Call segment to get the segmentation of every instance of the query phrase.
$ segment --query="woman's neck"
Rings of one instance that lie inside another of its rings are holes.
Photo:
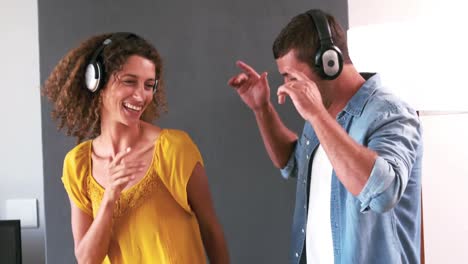
[[[101,133],[96,140],[102,148],[105,153],[100,153],[106,156],[110,156],[114,157],[116,154],[125,150],[128,148],[133,148],[141,138],[143,131],[143,123],[144,122],[140,121],[136,124],[129,126],[117,122],[107,123],[101,123]]]

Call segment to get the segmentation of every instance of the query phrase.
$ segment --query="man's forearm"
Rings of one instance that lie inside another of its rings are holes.
[[[283,124],[278,114],[270,103],[260,110],[254,112],[259,129],[267,151],[272,161],[277,168],[282,168],[286,165],[291,154],[294,148],[294,144],[297,140],[297,136]]]
[[[348,191],[354,195],[358,195],[364,187],[369,177],[377,157],[377,153],[355,142],[337,122],[324,110],[322,113],[314,115],[309,121],[312,125],[317,136],[329,159],[338,178]]]

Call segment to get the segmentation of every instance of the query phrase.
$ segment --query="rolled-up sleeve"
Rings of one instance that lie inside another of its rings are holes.
[[[289,157],[288,163],[284,167],[280,169],[281,175],[284,177],[282,178],[286,180],[290,178],[297,178],[297,171],[298,173],[297,164],[297,157],[296,159],[298,149],[297,149],[299,144],[297,144],[297,140],[295,144],[294,143],[294,148]]]
[[[290,156],[288,162],[284,168],[280,169],[281,174],[284,179],[288,179],[292,177],[297,177],[297,169],[296,158],[295,156],[297,144],[296,143],[296,148],[295,146],[294,150]]]
[[[405,108],[399,108],[377,116],[371,128],[367,147],[375,151],[378,155],[373,167],[369,178],[362,191],[357,197],[361,203],[361,213],[370,210],[380,213],[385,212],[393,208],[401,198],[408,183],[412,168],[421,146],[421,129],[419,119],[415,111]]]

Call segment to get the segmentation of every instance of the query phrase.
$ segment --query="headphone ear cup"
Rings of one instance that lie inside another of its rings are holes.
[[[343,58],[341,52],[338,47],[333,44],[332,34],[330,28],[328,20],[325,14],[321,10],[313,9],[306,12],[306,13],[311,19],[315,26],[318,35],[319,41],[319,47],[316,52],[315,57],[315,66],[316,70],[322,78],[328,80],[332,80],[338,77],[341,72],[343,68]]]
[[[158,89],[159,80],[155,80],[155,83],[153,89],[153,95],[155,95]]]
[[[332,80],[338,77],[342,70],[343,66],[343,61],[341,53],[336,46],[327,49],[323,51],[321,49],[316,55],[315,60],[315,64],[317,71],[321,76],[323,78],[328,80]]]
[[[315,68],[316,72],[320,75],[320,77],[324,78],[326,77],[324,71],[323,72],[322,61],[322,53],[320,49],[318,49],[315,55]]]
[[[328,49],[330,50],[325,51],[322,56],[322,63],[323,71],[325,75],[331,78],[333,78],[339,74],[341,70],[341,66],[342,64],[340,60],[340,55],[337,51],[333,49]]]
[[[101,68],[98,62],[94,62],[96,63],[91,63],[87,65],[85,76],[86,85],[88,90],[92,92],[96,92],[98,90],[102,74],[101,73]]]

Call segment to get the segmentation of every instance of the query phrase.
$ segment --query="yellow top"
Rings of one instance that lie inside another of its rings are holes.
[[[103,263],[159,263],[163,264],[184,263],[206,263],[206,258],[197,219],[188,202],[186,187],[193,169],[198,162],[203,166],[203,162],[200,152],[189,136],[184,131],[163,129],[155,143],[152,164],[142,180],[130,188],[123,191],[114,209],[112,233],[108,254]],[[69,196],[76,206],[84,212],[94,218],[97,214],[105,189],[93,178],[91,166],[92,140],[80,144],[71,150],[65,157],[62,181]]]

